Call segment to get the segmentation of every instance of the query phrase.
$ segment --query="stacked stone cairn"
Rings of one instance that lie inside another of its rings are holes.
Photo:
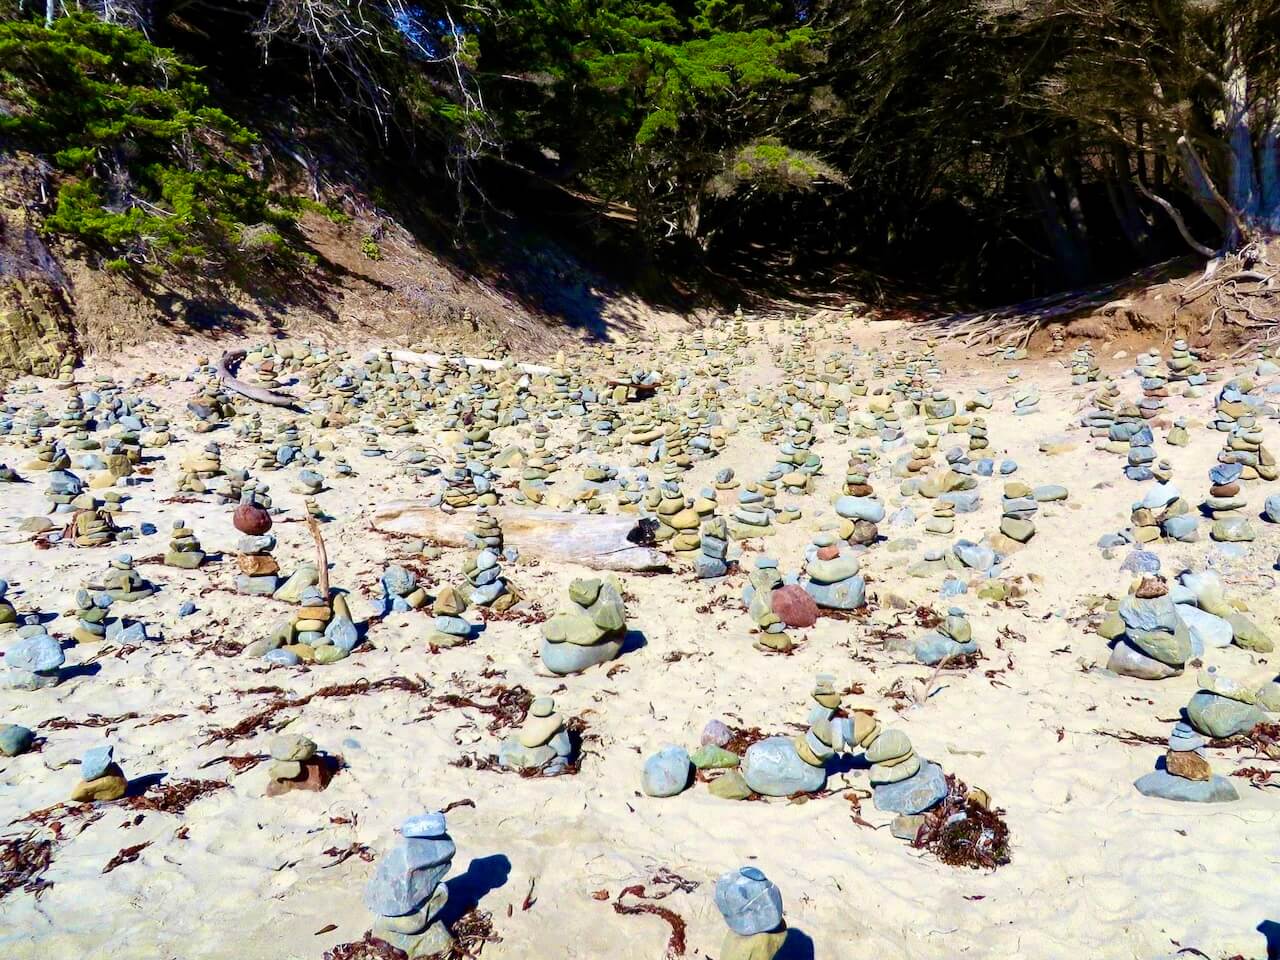
[[[380,579],[383,592],[381,615],[386,616],[392,613],[403,613],[420,609],[425,606],[428,598],[425,589],[421,587],[414,573],[398,565],[388,565]]]
[[[1193,653],[1191,636],[1169,593],[1166,583],[1158,575],[1141,578],[1130,593],[1108,613],[1098,628],[1099,635],[1113,644],[1107,669],[1119,675],[1148,680],[1159,680],[1179,676]]]
[[[194,532],[183,520],[174,519],[169,547],[164,556],[164,563],[168,566],[189,570],[197,569],[204,563],[206,556]]]
[[[888,729],[864,736],[859,742],[864,746],[866,760],[871,763],[869,776],[873,791],[873,801],[877,809],[907,817],[919,815],[933,807],[947,795],[947,785],[945,775],[938,764],[919,758],[908,736],[900,730]]]
[[[859,573],[860,566],[858,558],[852,547],[839,541],[831,532],[822,532],[816,536],[813,543],[806,547],[804,555],[804,575],[799,583],[819,608],[849,611],[865,606],[865,580]]]
[[[1137,356],[1135,369],[1140,379],[1143,398],[1139,402],[1139,410],[1143,419],[1150,420],[1156,417],[1164,410],[1169,393],[1167,379],[1160,368],[1161,360],[1159,353],[1153,350]]]
[[[840,532],[843,538],[854,544],[866,546],[875,542],[879,536],[878,524],[884,520],[885,510],[883,503],[872,494],[865,495],[847,495],[839,497],[834,504],[835,511],[842,520]]]
[[[1070,363],[1071,383],[1076,386],[1098,381],[1101,377],[1101,372],[1089,344],[1082,344],[1073,351]]]
[[[273,761],[267,770],[269,779],[266,789],[266,796],[273,797],[296,790],[316,792],[322,791],[329,785],[336,770],[337,763],[333,758],[318,752],[317,745],[307,737],[295,734],[280,734],[272,738],[269,745],[269,753]]]
[[[509,609],[518,599],[502,575],[499,552],[485,548],[469,559],[464,566],[463,574],[470,587],[468,599],[472,605],[490,607],[499,612]]]
[[[1178,488],[1170,483],[1155,483],[1146,491],[1142,499],[1134,503],[1131,514],[1131,526],[1134,539],[1140,544],[1162,539],[1189,542],[1198,541],[1198,520],[1189,503],[1182,497]]]
[[[789,651],[793,645],[785,630],[789,624],[785,622],[783,604],[800,606],[791,602],[796,599],[788,596],[779,597],[779,603],[775,605],[775,597],[783,588],[783,579],[775,558],[758,557],[743,589],[742,600],[759,632],[754,645],[757,649],[780,652]],[[789,616],[792,625],[797,627],[810,626],[816,621],[816,605],[801,588],[794,588],[812,609],[801,612],[801,616]]]
[[[1032,519],[1038,511],[1039,504],[1031,487],[1020,481],[1007,481],[1004,487],[1002,501],[1002,517],[999,529],[1003,536],[1019,544],[1026,544],[1035,534],[1035,526]]]
[[[1186,570],[1180,576],[1180,581],[1170,592],[1175,599],[1179,615],[1186,623],[1191,633],[1194,656],[1200,656],[1208,648],[1220,648],[1233,644],[1242,649],[1255,653],[1271,653],[1275,645],[1270,636],[1245,613],[1246,607],[1240,598],[1228,598],[1218,575],[1212,570],[1197,571]]]
[[[572,739],[564,720],[556,711],[556,703],[550,696],[533,699],[528,715],[518,731],[501,742],[498,755],[499,762],[504,768],[520,771],[539,771],[545,776],[554,776],[562,773],[572,760],[574,749]]]
[[[760,484],[750,484],[739,493],[738,501],[729,518],[729,531],[734,538],[740,540],[755,537],[772,535],[777,532],[773,526],[775,512]]]
[[[73,788],[69,798],[71,803],[108,802],[123,798],[128,790],[128,781],[114,757],[113,745],[106,744],[92,748],[82,755],[79,766],[80,780]]]
[[[1201,371],[1198,360],[1185,340],[1180,338],[1173,343],[1170,356],[1166,363],[1168,370],[1167,378],[1171,382],[1185,383],[1188,388],[1198,388],[1208,380]],[[1184,396],[1197,396],[1198,392],[1194,394],[1184,388]]]
[[[1128,479],[1141,482],[1152,479],[1152,469],[1150,465],[1156,460],[1156,454],[1153,447],[1154,435],[1149,425],[1143,424],[1129,436],[1129,449],[1127,453],[1127,462],[1124,472]]]
[[[177,486],[177,492],[203,494],[210,491],[210,481],[222,476],[222,468],[220,448],[216,443],[209,443],[203,451],[183,457],[179,464],[180,475]]]
[[[700,528],[699,552],[694,561],[696,578],[701,579],[713,579],[725,576],[728,571],[727,551],[729,534],[725,518],[712,515],[702,521]]]
[[[745,866],[721,876],[716,883],[714,901],[728,927],[722,946],[717,956],[719,960],[771,960],[780,953],[788,936],[780,891],[758,868]]]
[[[1212,667],[1199,672],[1197,679],[1200,688],[1190,699],[1185,709],[1186,720],[1198,733],[1216,739],[1224,739],[1246,733],[1267,720],[1266,714],[1258,705],[1258,689],[1241,683],[1218,672]]]
[[[1209,472],[1211,484],[1209,495],[1202,505],[1214,520],[1209,534],[1214,541],[1237,542],[1248,542],[1256,539],[1257,533],[1249,519],[1242,512],[1247,502],[1241,495],[1240,482],[1245,466],[1237,462],[1216,464]]]
[[[979,647],[972,637],[972,627],[964,611],[957,607],[951,607],[940,623],[920,637],[902,644],[920,663],[931,666],[960,657],[977,655]]]
[[[626,636],[626,615],[621,583],[612,575],[602,579],[576,579],[570,584],[569,593],[570,607],[566,612],[558,613],[542,625],[543,640],[540,652],[543,665],[556,675],[567,675],[581,672],[589,667],[615,659],[621,652]]]
[[[102,579],[102,588],[113,601],[128,603],[142,600],[154,594],[156,588],[149,583],[135,570],[132,556],[128,554],[121,554],[109,561],[108,568]]]
[[[455,844],[448,835],[445,815],[438,811],[412,816],[398,828],[403,840],[379,859],[375,873],[364,891],[364,902],[375,916],[373,931],[375,936],[416,960],[447,955],[453,945],[453,936],[439,917],[448,900],[449,890],[444,881],[456,852]]]
[[[83,482],[73,473],[63,470],[53,470],[48,473],[48,484],[45,493],[49,500],[51,513],[67,513],[75,511],[84,489]]]
[[[1207,741],[1186,722],[1178,722],[1169,736],[1167,753],[1157,762],[1157,769],[1146,774],[1135,781],[1135,788],[1145,796],[1183,802],[1213,803],[1233,801],[1239,799],[1236,789],[1226,778],[1213,774],[1204,749]]]

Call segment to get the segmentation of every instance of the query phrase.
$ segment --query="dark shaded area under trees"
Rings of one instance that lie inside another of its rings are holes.
[[[1280,0],[511,0],[455,5],[437,0],[97,0],[89,7],[17,5],[0,3],[0,149],[24,148],[49,159],[60,190],[45,229],[75,237],[116,270],[225,270],[290,267],[291,221],[300,201],[271,193],[266,156],[286,165],[302,139],[333,142],[335,154],[358,158],[372,196],[407,225],[483,258],[487,236],[523,223],[561,236],[636,282],[734,294],[874,274],[945,301],[999,302],[1095,284],[1184,253],[1210,256],[1280,232]]]

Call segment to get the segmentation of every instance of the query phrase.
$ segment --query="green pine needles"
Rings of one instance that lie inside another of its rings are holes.
[[[98,254],[112,270],[159,273],[168,269],[209,274],[235,270],[236,261],[290,260],[294,255],[293,213],[274,201],[265,184],[254,176],[250,162],[256,135],[212,104],[198,69],[182,61],[173,51],[150,43],[141,33],[74,14],[46,26],[28,21],[0,22],[0,134],[18,147],[49,156],[60,174],[53,209],[44,222],[48,233],[75,239]]]

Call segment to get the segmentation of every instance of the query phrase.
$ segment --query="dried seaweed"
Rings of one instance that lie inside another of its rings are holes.
[[[723,745],[724,749],[741,757],[751,745],[767,738],[770,734],[765,733],[758,727],[743,728],[739,727],[730,727],[731,735],[730,739]]]
[[[375,859],[373,851],[368,845],[354,841],[345,848],[330,847],[323,851],[323,854],[333,858],[330,862],[324,865],[321,869],[326,869],[339,865],[354,856],[367,863],[371,862]]]
[[[432,717],[446,709],[475,709],[491,718],[486,730],[492,735],[523,725],[534,697],[524,686],[508,687],[502,684],[496,684],[476,695],[450,693],[438,697],[424,715],[424,719]],[[481,695],[491,698],[490,703],[475,698]]]
[[[122,865],[134,862],[138,859],[142,851],[151,845],[151,841],[146,841],[141,843],[123,848],[106,864],[101,872],[106,875]]]
[[[430,689],[425,680],[414,681],[404,677],[392,676],[373,681],[363,679],[350,683],[325,686],[305,696],[290,699],[284,698],[274,701],[255,713],[251,714],[232,726],[211,730],[200,746],[205,746],[222,741],[229,742],[249,736],[263,729],[271,729],[277,713],[283,710],[308,705],[313,699],[356,696],[391,689],[423,695]]]
[[[53,884],[43,879],[43,875],[52,864],[54,843],[51,839],[37,839],[35,832],[24,835],[0,838],[0,902],[11,893],[20,890],[31,893],[37,898]]]
[[[124,802],[125,807],[135,810],[180,814],[184,813],[189,805],[209,794],[229,787],[228,783],[218,780],[181,779],[150,786],[142,795],[129,797]]]
[[[210,760],[200,765],[199,770],[224,762],[228,763],[236,773],[243,773],[269,758],[264,754],[245,754],[243,755],[224,755]]]
[[[621,915],[632,915],[651,914],[659,917],[671,926],[671,933],[667,941],[666,958],[685,956],[686,948],[687,923],[679,914],[669,908],[652,903],[624,903],[624,898],[629,897],[645,900],[657,900],[665,898],[677,890],[686,891],[691,888],[683,884],[678,884],[670,890],[649,895],[644,884],[637,884],[626,887],[619,893],[612,904],[614,911]],[[670,882],[655,876],[653,882]]]
[[[57,716],[44,721],[39,724],[37,729],[48,729],[58,731],[76,728],[89,727],[93,728],[114,726],[124,721],[139,718],[139,714],[134,711],[116,716],[106,716],[95,713],[89,714],[87,718],[82,720],[72,720],[64,716]]]
[[[927,814],[912,844],[914,848],[927,850],[947,865],[993,870],[1010,861],[1009,830],[1000,809],[990,810],[971,798],[966,783],[949,774],[946,778],[948,792],[942,802]]]
[[[323,960],[408,960],[408,956],[405,952],[374,936],[371,931],[367,931],[361,940],[337,945],[323,954]]]
[[[473,960],[480,955],[485,943],[500,943],[503,939],[494,932],[491,913],[473,907],[456,920],[451,926],[450,931],[455,939],[448,956],[450,960]]]
[[[1112,731],[1097,729],[1092,732],[1096,735],[1112,738],[1129,745],[1156,745],[1163,746],[1167,745],[1167,737],[1152,736],[1139,734],[1132,731]]]

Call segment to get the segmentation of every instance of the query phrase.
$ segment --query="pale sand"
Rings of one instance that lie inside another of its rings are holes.
[[[324,850],[360,842],[381,854],[406,815],[471,797],[448,817],[458,848],[453,877],[466,873],[503,942],[486,946],[484,958],[660,958],[669,930],[658,918],[621,916],[591,894],[645,882],[662,866],[702,884],[661,902],[689,920],[689,957],[717,955],[725,928],[710,898],[715,876],[745,862],[757,863],[782,890],[789,924],[811,938],[814,958],[1074,957],[1149,958],[1191,946],[1213,957],[1265,953],[1259,923],[1279,919],[1274,892],[1280,795],[1236,778],[1241,802],[1207,807],[1142,798],[1131,782],[1154,766],[1160,747],[1127,745],[1094,732],[1130,730],[1161,737],[1196,688],[1194,673],[1154,684],[1081,669],[1106,663],[1107,645],[1087,627],[1086,595],[1122,591],[1130,578],[1094,546],[1099,535],[1122,528],[1143,486],[1124,479],[1121,458],[1087,449],[1052,457],[1037,452],[1036,439],[1071,426],[1092,386],[1074,388],[1058,359],[1015,364],[1044,394],[1038,415],[1013,418],[1003,364],[944,346],[945,386],[960,403],[979,385],[996,386],[997,408],[986,413],[994,457],[1016,457],[1021,481],[1068,485],[1069,503],[1041,505],[1037,536],[1009,567],[1044,579],[1028,586],[1025,609],[984,604],[971,592],[952,601],[967,610],[986,658],[975,671],[942,674],[942,688],[925,706],[895,715],[884,693],[897,678],[924,679],[933,672],[869,644],[865,626],[825,619],[803,632],[794,656],[766,656],[750,647],[750,619],[737,603],[700,615],[695,608],[739,586],[694,584],[687,571],[656,577],[625,576],[630,624],[648,639],[610,678],[602,668],[564,681],[560,710],[585,717],[599,738],[577,777],[530,780],[449,766],[463,751],[497,752],[481,714],[451,710],[418,722],[429,700],[398,691],[316,701],[280,715],[349,764],[326,791],[264,799],[265,765],[238,777],[213,757],[265,751],[268,735],[201,747],[202,730],[235,723],[272,699],[236,692],[271,684],[300,696],[324,685],[396,675],[426,678],[435,693],[484,689],[480,669],[503,671],[501,682],[545,694],[562,684],[539,669],[537,626],[493,622],[473,645],[431,655],[427,614],[393,615],[349,660],[303,672],[200,651],[207,639],[256,640],[287,605],[199,588],[230,585],[232,560],[193,574],[151,564],[139,569],[165,589],[126,612],[163,627],[166,642],[98,661],[100,673],[32,694],[0,691],[0,720],[35,727],[51,718],[138,713],[108,731],[127,775],[229,779],[233,786],[197,802],[182,816],[134,813],[112,806],[80,836],[69,823],[40,899],[19,891],[0,902],[0,955],[9,958],[317,959],[332,945],[359,939],[372,923],[359,895],[374,866],[355,856],[334,868]],[[990,793],[1012,828],[1013,862],[992,874],[942,866],[889,836],[887,816],[864,800],[861,814],[878,829],[856,826],[841,791],[868,786],[862,770],[832,777],[836,795],[802,804],[721,802],[700,786],[672,800],[639,794],[642,758],[668,742],[695,747],[701,726],[712,717],[777,731],[804,719],[813,676],[822,671],[867,690],[845,704],[869,707],[908,731],[919,753]],[[163,552],[172,518],[188,518],[207,551],[231,548],[230,507],[170,503],[180,454],[217,438],[227,466],[251,466],[228,430],[201,436],[182,432],[149,484],[133,488],[129,522],[154,521],[159,534],[107,550],[3,548],[0,567],[20,611],[68,612],[77,583],[123,549],[140,558]],[[354,613],[370,613],[378,573],[403,546],[368,530],[374,504],[429,491],[352,450],[356,480],[333,479],[331,462],[317,467],[336,488],[319,500],[338,520],[325,526],[335,585],[364,595]],[[43,752],[0,762],[0,825],[65,799],[78,776],[70,761],[104,738],[101,728],[49,731]],[[825,468],[801,521],[756,544],[792,571],[840,486],[848,453],[862,442],[816,428]],[[950,542],[922,533],[929,503],[912,497],[919,549],[895,554],[879,544],[864,561],[881,624],[893,621],[887,594],[945,609],[934,580],[907,579],[900,570],[925,548]],[[1244,559],[1221,565],[1229,589],[1248,599],[1258,623],[1274,629],[1277,604],[1256,572],[1270,570],[1280,535],[1258,520],[1260,535]],[[1155,444],[1191,503],[1201,500],[1222,435],[1194,427],[1190,448]],[[751,481],[773,458],[745,429],[722,456],[697,465],[682,486],[692,495],[726,464]],[[509,567],[510,580],[549,614],[564,604],[568,582],[584,570]],[[86,374],[186,369],[193,354],[138,351],[128,362],[96,360]],[[981,511],[956,517],[956,535],[977,539],[998,525],[1000,479],[983,479]],[[1233,648],[1209,651],[1205,661],[1242,678],[1274,676],[1274,659]],[[42,476],[25,486],[0,486],[0,522],[43,512]],[[313,556],[305,524],[276,523],[284,571]],[[1209,542],[1155,546],[1169,575],[1218,551]],[[290,517],[302,512],[291,469],[261,476]],[[858,342],[910,345],[903,333],[883,324],[855,329]],[[147,389],[181,421],[189,384]],[[1207,420],[1213,389],[1201,400],[1170,399],[1171,412]],[[432,566],[441,582],[455,577],[466,551],[451,550]],[[145,842],[139,861],[101,874],[118,849]],[[872,480],[891,513],[902,499],[886,474]],[[0,441],[0,461],[19,467],[30,456],[10,440]],[[1218,774],[1258,761],[1212,751]],[[1260,481],[1245,490],[1254,517],[1268,491]],[[777,383],[777,369],[762,361],[749,380]],[[178,621],[177,605],[190,596],[201,612]],[[84,646],[68,652],[68,667],[93,655]],[[995,644],[1003,626],[1026,637]],[[1133,365],[1102,353],[1107,370]],[[56,415],[66,394],[44,394]],[[49,629],[69,633],[65,615]],[[536,903],[520,909],[532,883]],[[146,726],[161,713],[181,718]]]

